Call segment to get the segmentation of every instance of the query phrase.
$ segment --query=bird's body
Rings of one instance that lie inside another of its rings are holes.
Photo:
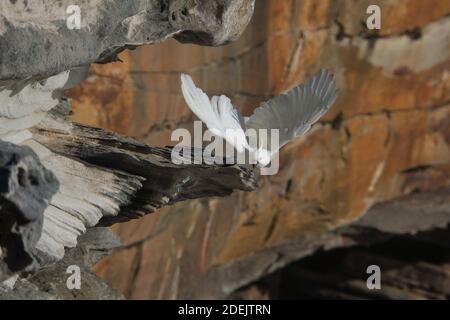
[[[202,90],[196,87],[190,76],[181,74],[182,91],[186,101],[191,110],[206,124],[211,133],[224,139],[235,147],[238,152],[249,151],[257,161],[259,165],[263,167],[269,164],[274,154],[283,146],[294,138],[307,132],[316,121],[327,112],[335,101],[337,96],[337,89],[332,74],[327,71],[322,70],[306,83],[298,86],[286,93],[275,97],[261,104],[254,112],[252,116],[243,118],[231,103],[230,99],[223,95],[219,96],[214,96],[210,99]],[[257,142],[247,139],[246,131],[251,130],[257,135]]]

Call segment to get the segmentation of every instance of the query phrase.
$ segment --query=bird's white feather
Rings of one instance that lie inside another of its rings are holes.
[[[201,89],[196,87],[191,77],[185,74],[181,76],[183,94],[189,107],[208,128],[215,135],[221,137],[231,144],[241,153],[246,149],[256,154],[259,162],[265,166],[270,161],[270,157],[284,145],[296,137],[307,132],[315,122],[327,112],[336,100],[337,96],[336,84],[331,73],[326,70],[322,70],[305,84],[301,84],[288,92],[263,103],[257,108],[252,116],[244,119],[233,106],[229,98],[223,95],[219,96],[214,96],[210,99]],[[255,129],[258,136],[258,146],[249,146],[245,133],[246,129]],[[279,139],[273,148],[272,143],[271,129],[278,129]],[[260,129],[266,129],[266,134],[261,133]]]
[[[269,129],[266,136],[262,135],[258,136],[258,147],[269,150],[271,154],[275,153],[280,148],[288,142],[298,136],[307,132],[315,122],[327,112],[336,100],[337,94],[336,84],[331,73],[325,70],[322,70],[305,84],[301,84],[288,92],[263,103],[256,109],[254,113],[246,122],[246,127],[256,129]],[[270,129],[279,129],[279,136],[278,149],[276,150],[271,150],[271,140]]]
[[[233,106],[229,98],[223,95],[219,96],[213,96],[210,101],[208,97],[200,88],[196,87],[191,77],[182,73],[181,78],[183,95],[188,105],[201,121],[205,123],[209,130],[214,134],[224,139],[235,147],[240,152],[250,148],[247,141],[244,130],[245,130],[243,119],[239,113]]]

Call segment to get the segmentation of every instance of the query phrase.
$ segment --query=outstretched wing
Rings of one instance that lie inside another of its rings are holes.
[[[233,106],[229,98],[223,95],[219,96],[213,96],[210,101],[208,97],[200,88],[196,87],[192,79],[189,75],[181,74],[182,92],[188,105],[193,112],[201,121],[205,123],[208,128],[213,134],[225,139],[229,143],[233,145],[239,152],[243,152],[245,148],[250,149],[244,132],[245,125],[244,121],[237,110]]]
[[[307,132],[316,121],[328,111],[335,101],[337,96],[337,91],[335,82],[331,73],[325,70],[322,70],[305,84],[301,84],[288,92],[263,103],[257,108],[252,116],[247,120],[246,125],[247,129],[252,128],[257,130],[262,129],[268,129],[267,135],[262,134],[258,134],[258,145],[272,153],[277,152],[271,146],[271,138],[270,129],[279,129],[279,142],[278,149],[294,138]]]

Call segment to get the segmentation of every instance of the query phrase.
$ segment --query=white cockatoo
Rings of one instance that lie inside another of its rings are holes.
[[[229,98],[223,95],[219,96],[214,96],[210,99],[201,89],[196,87],[191,77],[185,74],[181,74],[182,92],[189,107],[198,118],[206,124],[211,133],[224,139],[233,146],[239,152],[249,151],[257,161],[259,166],[263,167],[269,164],[273,156],[284,145],[298,136],[306,133],[316,121],[328,111],[337,98],[337,88],[332,74],[326,70],[322,70],[306,83],[299,85],[286,93],[275,97],[261,104],[250,117],[242,117],[232,104]],[[258,132],[262,129],[267,129],[269,134],[263,135],[258,135],[258,141],[256,146],[250,145],[245,133],[247,129],[254,129]],[[272,148],[270,129],[278,129],[278,135],[279,141],[275,144],[277,148]]]

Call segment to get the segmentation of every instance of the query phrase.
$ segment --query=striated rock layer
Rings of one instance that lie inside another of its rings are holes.
[[[226,93],[244,115],[249,115],[258,103],[303,81],[320,68],[329,68],[336,76],[341,93],[336,105],[306,138],[287,145],[281,154],[279,175],[259,178],[259,191],[255,193],[234,192],[230,197],[197,200],[175,205],[143,218],[115,227],[124,243],[123,249],[97,265],[97,273],[130,298],[173,298],[224,297],[238,288],[324,245],[323,238],[364,216],[373,205],[415,193],[432,192],[450,185],[450,4],[447,0],[419,1],[386,0],[370,1],[261,0],[256,2],[254,18],[239,41],[221,48],[205,48],[177,43],[172,41],[121,54],[122,63],[94,67],[83,85],[70,91],[74,102],[74,119],[127,134],[153,145],[171,145],[170,134],[177,127],[192,128],[193,116],[183,101],[179,87],[179,72],[188,72],[210,94]],[[382,29],[378,32],[367,31],[361,22],[367,20],[366,7],[375,3],[382,7]],[[344,238],[334,237],[333,246],[345,245]],[[402,229],[401,233],[415,233],[418,225]],[[437,225],[423,224],[431,228],[444,227],[448,220],[444,219]]]

